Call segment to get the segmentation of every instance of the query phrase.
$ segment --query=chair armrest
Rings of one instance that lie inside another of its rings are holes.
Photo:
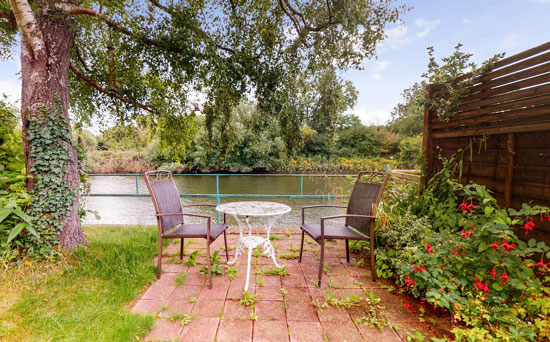
[[[201,204],[192,204],[182,205],[182,207],[198,207],[202,206],[215,207],[218,205],[214,204],[210,204],[205,203]]]
[[[208,242],[210,237],[211,217],[207,215],[192,214],[184,213],[166,213],[164,214],[156,214],[155,216],[159,217],[170,216],[189,216],[193,217],[206,218],[207,220],[207,236]]]
[[[305,223],[305,209],[313,208],[330,207],[343,208],[347,208],[347,206],[338,205],[334,204],[322,204],[318,205],[301,206],[302,220],[302,225],[306,224]]]
[[[376,220],[377,218],[376,216],[368,215],[367,215],[346,214],[341,215],[329,216],[321,217],[321,222],[320,226],[321,234],[321,239],[324,239],[324,226],[325,220],[334,219],[338,218],[351,217],[368,218]]]
[[[365,215],[347,214],[342,214],[344,215],[327,216],[321,217],[321,221],[331,219],[349,217],[355,217],[364,218],[377,219],[377,217],[372,215]]]

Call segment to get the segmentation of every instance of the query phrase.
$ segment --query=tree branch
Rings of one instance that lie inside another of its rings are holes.
[[[26,42],[33,52],[35,58],[39,55],[44,53],[45,46],[41,30],[38,25],[32,9],[27,0],[10,0],[11,8],[21,35],[23,40]]]
[[[278,2],[281,8],[286,15],[290,18],[294,25],[297,31],[297,34],[300,35],[301,30],[302,30],[297,19],[291,14],[285,6],[286,0],[284,3],[283,1],[285,0],[278,0]]]
[[[133,105],[149,112],[155,114],[154,110],[147,106],[125,97],[115,92],[109,90],[103,87],[98,83],[89,77],[84,74],[74,66],[71,61],[69,68],[77,78],[91,86],[100,92],[109,96],[117,99],[122,102]]]
[[[168,7],[161,4],[160,3],[159,1],[155,0],[147,0],[150,2],[156,7],[162,10],[167,13],[172,15],[173,13],[173,11],[169,8]]]

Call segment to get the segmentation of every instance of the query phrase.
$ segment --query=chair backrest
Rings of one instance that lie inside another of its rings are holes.
[[[363,215],[373,215],[373,205],[377,205],[380,201],[385,188],[386,184],[389,179],[389,174],[380,172],[363,171],[358,174],[356,181],[349,199],[346,214]],[[365,235],[369,235],[369,232],[372,219],[351,217],[347,217],[345,223],[345,224],[356,229]]]
[[[179,213],[183,212],[179,194],[170,171],[162,170],[156,170],[152,171],[144,172],[144,177],[155,207],[156,214]],[[183,216],[161,216],[158,221],[163,233],[178,225],[183,223]]]

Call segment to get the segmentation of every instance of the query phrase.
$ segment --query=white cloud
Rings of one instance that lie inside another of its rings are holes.
[[[390,60],[386,59],[384,60],[379,61],[374,65],[373,70],[372,77],[377,80],[380,80],[381,78],[381,71],[385,70],[388,66],[392,64],[392,63]]]
[[[359,117],[364,124],[372,124],[379,125],[384,124],[389,120],[391,116],[391,112],[386,110],[377,109],[375,110],[363,108],[355,108],[352,112]]]
[[[21,84],[16,82],[0,80],[0,95],[5,94],[8,98],[8,102],[16,106],[16,107],[20,107],[21,88]]]
[[[399,24],[401,25],[396,26],[385,31],[386,39],[381,43],[379,47],[378,52],[386,51],[390,49],[398,49],[412,40],[408,35],[408,28],[403,24]]]
[[[415,35],[419,38],[424,38],[427,34],[433,30],[439,25],[441,21],[440,19],[432,20],[427,20],[420,18],[415,20],[415,25],[422,30]]]

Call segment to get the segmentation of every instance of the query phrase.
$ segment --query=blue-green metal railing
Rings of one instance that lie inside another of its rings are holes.
[[[313,199],[321,199],[344,198],[349,196],[329,195],[303,195],[303,181],[304,177],[354,177],[357,175],[321,174],[173,174],[174,177],[189,176],[206,176],[215,177],[216,181],[216,194],[180,194],[180,197],[198,197],[215,198],[218,206],[221,202],[221,198],[229,198],[233,197],[246,198],[266,198]],[[300,194],[286,195],[264,194],[221,194],[220,191],[219,180],[220,176],[226,177],[243,176],[293,177],[300,177]],[[130,176],[135,177],[135,182],[136,190],[135,194],[110,194],[92,193],[88,196],[101,197],[150,197],[150,194],[142,194],[139,190],[139,178],[144,176],[141,174],[89,174],[89,176]],[[219,213],[217,213],[217,218],[219,222]]]

